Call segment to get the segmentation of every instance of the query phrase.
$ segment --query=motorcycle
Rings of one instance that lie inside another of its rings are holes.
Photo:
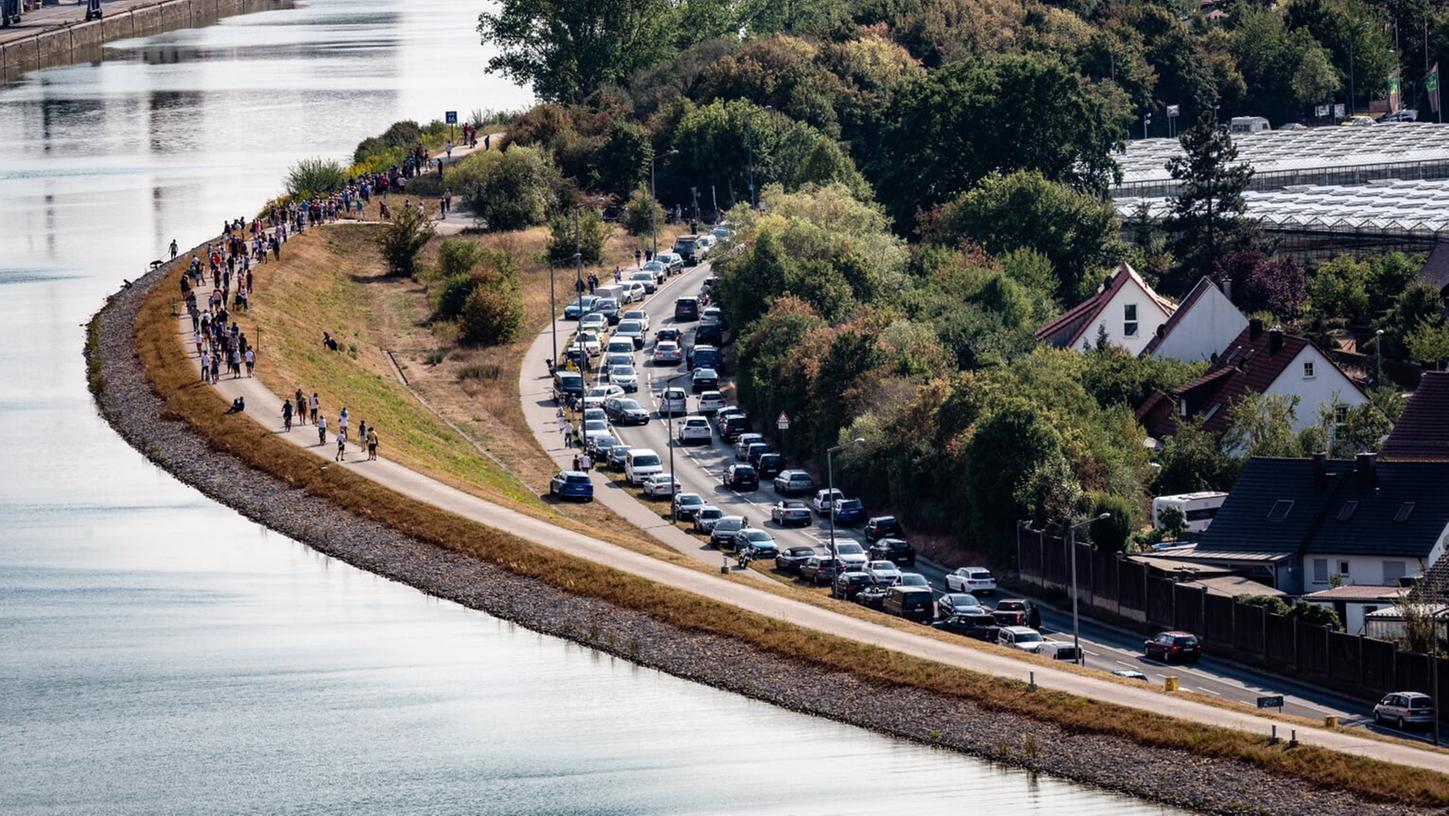
[[[747,569],[753,560],[753,554],[748,550],[744,550],[739,553],[736,558],[736,564],[739,569]]]

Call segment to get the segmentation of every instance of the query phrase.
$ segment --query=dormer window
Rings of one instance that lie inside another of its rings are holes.
[[[1303,379],[1313,379],[1315,376],[1315,365],[1313,361],[1308,361],[1303,363]]]
[[[1125,337],[1134,337],[1137,335],[1139,326],[1138,321],[1136,304],[1124,304],[1124,314],[1123,333]]]

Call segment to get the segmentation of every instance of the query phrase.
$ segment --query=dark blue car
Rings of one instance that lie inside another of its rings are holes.
[[[588,502],[593,500],[593,486],[589,475],[581,471],[564,470],[551,479],[549,491],[551,495],[559,499],[575,499]]]
[[[849,525],[862,524],[868,519],[863,503],[860,499],[842,499],[835,505],[835,523],[841,525]]]

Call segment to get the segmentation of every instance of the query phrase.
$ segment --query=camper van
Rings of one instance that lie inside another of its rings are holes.
[[[1156,497],[1153,501],[1152,518],[1154,528],[1162,529],[1160,514],[1166,508],[1173,507],[1182,512],[1187,522],[1187,531],[1198,533],[1206,530],[1219,509],[1223,504],[1228,494],[1223,492],[1204,491],[1191,493]]]
[[[1235,135],[1248,134],[1273,130],[1269,120],[1260,116],[1238,116],[1231,119],[1229,125],[1229,132]]]

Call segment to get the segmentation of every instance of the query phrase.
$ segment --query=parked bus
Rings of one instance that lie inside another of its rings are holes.
[[[1182,512],[1187,522],[1187,530],[1192,533],[1205,531],[1229,494],[1222,492],[1203,491],[1191,493],[1156,497],[1153,501],[1152,520],[1154,528],[1162,529],[1160,514],[1166,508],[1173,507]]]

